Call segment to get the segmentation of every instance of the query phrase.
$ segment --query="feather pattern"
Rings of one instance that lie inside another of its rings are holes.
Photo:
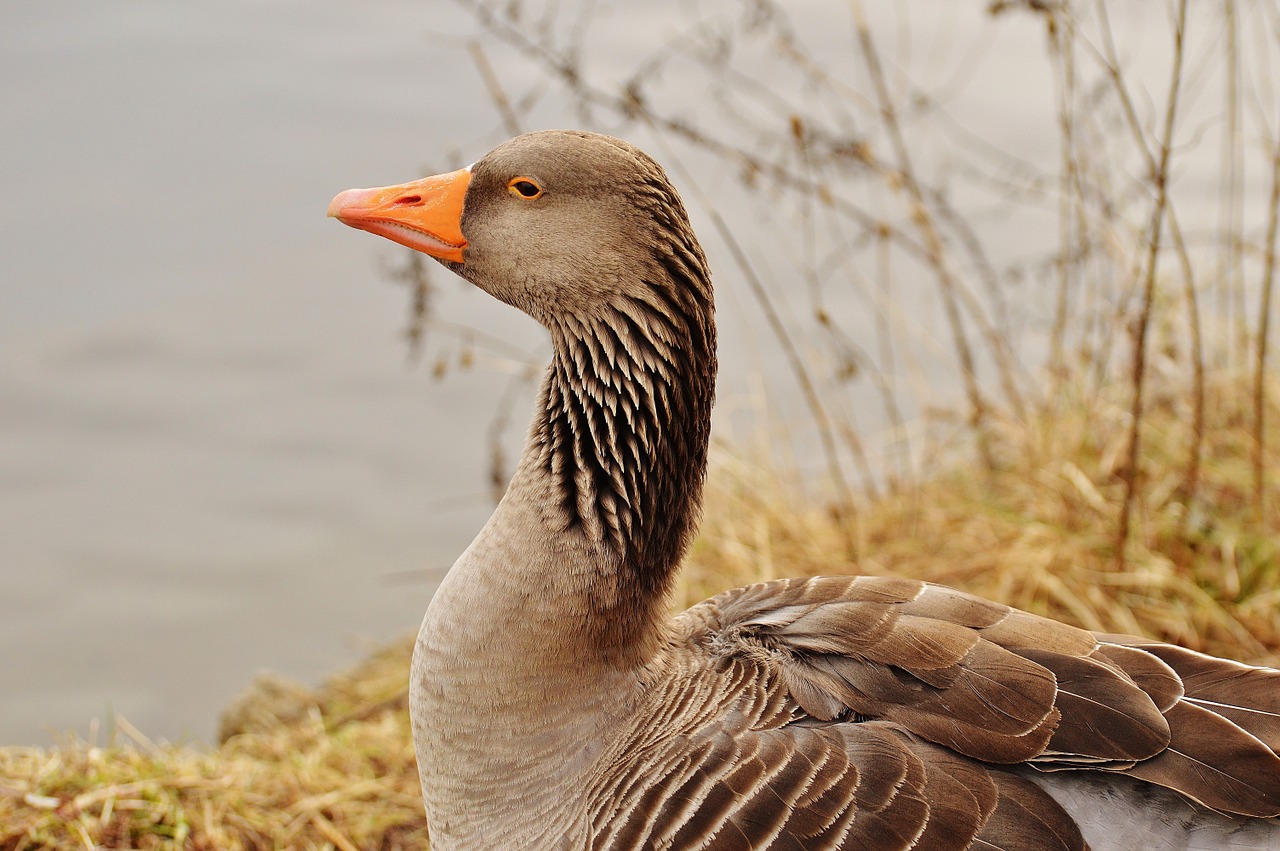
[[[550,331],[554,349],[521,462],[503,501],[432,600],[419,637],[411,683],[411,714],[434,848],[705,849],[1002,849],[1280,847],[1280,674],[1129,636],[1098,635],[941,586],[884,576],[784,579],[727,591],[670,620],[665,601],[700,510],[716,364],[713,296],[707,266],[677,194],[656,162],[624,142],[591,134],[552,130],[516,138],[472,166],[460,223],[466,252],[441,261],[485,290],[540,320]],[[507,191],[515,180],[537,183],[536,199]]]

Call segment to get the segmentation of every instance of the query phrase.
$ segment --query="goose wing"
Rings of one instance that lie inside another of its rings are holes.
[[[1044,771],[1091,769],[1123,773],[1169,788],[1216,811],[1260,818],[1280,816],[1280,672],[1230,662],[1157,642],[1125,636],[1098,635],[937,585],[883,577],[822,577],[769,582],[728,591],[694,607],[677,619],[680,645],[709,675],[681,671],[653,696],[667,715],[649,719],[657,729],[685,728],[671,743],[644,752],[645,769],[633,771],[636,794],[619,796],[628,812],[615,811],[611,835],[621,849],[626,828],[663,840],[656,847],[775,848],[1084,848],[1078,828],[1051,796],[1010,769],[1025,765]]]

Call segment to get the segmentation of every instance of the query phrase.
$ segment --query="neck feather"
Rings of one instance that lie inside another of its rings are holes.
[[[657,635],[656,624],[665,619],[666,597],[697,522],[705,473],[716,367],[713,307],[705,262],[695,246],[655,253],[653,281],[645,281],[588,316],[566,314],[550,324],[555,346],[530,444],[559,504],[562,533],[582,535],[602,557],[591,600],[607,645],[621,649]]]

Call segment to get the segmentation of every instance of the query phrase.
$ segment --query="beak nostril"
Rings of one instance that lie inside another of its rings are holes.
[[[422,200],[421,195],[406,195],[396,199],[393,203],[397,206],[411,206],[421,204]]]

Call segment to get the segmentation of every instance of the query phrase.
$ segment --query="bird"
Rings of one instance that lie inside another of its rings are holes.
[[[586,131],[547,130],[518,135],[463,169],[393,186],[343,191],[330,204],[329,216],[426,254],[488,294],[530,315],[549,331],[552,349],[520,460],[492,516],[445,576],[427,607],[410,666],[410,715],[432,849],[1036,849],[1280,849],[1280,672],[1137,637],[1095,633],[933,583],[884,575],[777,579],[727,591],[672,616],[668,599],[701,513],[717,362],[711,273],[680,196],[658,162],[626,141]]]

